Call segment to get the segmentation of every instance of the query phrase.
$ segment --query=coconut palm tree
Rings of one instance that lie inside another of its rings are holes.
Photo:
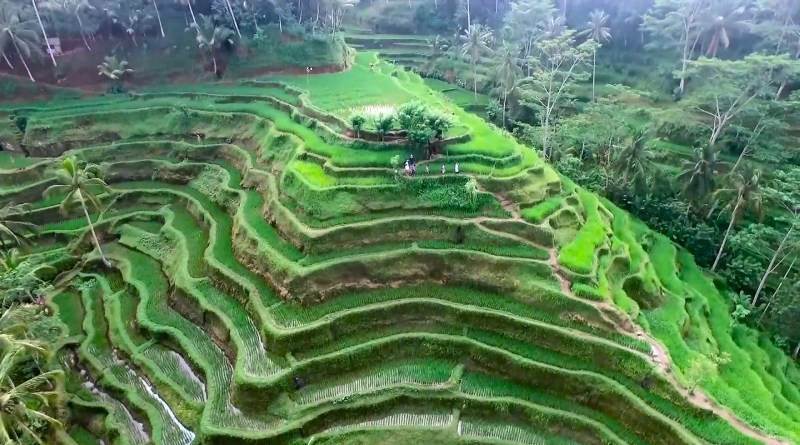
[[[734,226],[735,226],[747,210],[760,215],[762,211],[762,195],[760,189],[760,180],[761,174],[759,170],[751,171],[733,175],[731,186],[715,191],[714,196],[721,201],[719,202],[728,201],[723,210],[729,210],[731,213],[730,220],[721,244],[711,269],[713,271],[717,268],[726,244]]]
[[[599,44],[609,41],[612,37],[610,28],[607,25],[609,18],[605,11],[597,9],[590,13],[589,20],[587,24],[587,28],[583,31],[583,34],[588,36],[588,38]],[[592,90],[592,101],[595,101],[596,69],[596,65],[597,51],[600,45],[596,45],[593,50]]]
[[[196,30],[196,41],[200,50],[206,53],[212,60],[214,73],[219,76],[218,66],[216,58],[216,51],[220,49],[226,43],[233,45],[234,43],[233,37],[234,31],[222,24],[216,24],[212,17],[200,14],[201,22],[198,26],[193,26]]]
[[[36,25],[34,20],[24,19],[21,15],[21,11],[17,8],[13,7],[11,3],[0,3],[0,52],[3,52],[9,45],[14,48],[29,77],[32,82],[36,82],[29,68],[26,58],[28,59],[35,55],[42,54],[39,45],[41,41],[39,36],[36,31]]]
[[[479,24],[471,26],[465,30],[464,34],[459,37],[462,43],[461,48],[461,52],[463,56],[468,56],[473,69],[473,85],[475,99],[477,99],[477,63],[482,55],[491,51],[489,47],[492,37],[492,31],[489,29]]]
[[[35,234],[37,230],[37,225],[19,219],[19,216],[23,214],[26,210],[24,206],[16,205],[9,203],[0,208],[0,247],[4,248],[12,245],[23,246],[27,244],[25,234]]]
[[[125,60],[121,60],[114,56],[106,56],[103,63],[98,66],[98,74],[109,79],[112,83],[110,90],[111,92],[116,93],[122,92],[122,83],[127,75],[134,72],[134,70],[128,67],[128,62]]]
[[[58,67],[56,61],[54,57],[54,53],[49,43],[47,34],[42,21],[36,1],[37,0],[30,0],[37,19],[45,44],[48,50],[48,53],[50,57],[54,67]]]
[[[98,194],[109,190],[108,185],[100,178],[99,169],[96,165],[88,164],[81,168],[75,157],[67,157],[62,162],[62,168],[58,176],[62,183],[51,186],[45,190],[44,196],[64,195],[60,208],[61,212],[66,215],[75,204],[80,204],[91,232],[91,236],[104,264],[110,265],[102,250],[91,218],[88,209],[89,204],[100,213],[103,209]]]
[[[92,51],[92,49],[87,40],[84,23],[81,14],[82,11],[96,9],[88,0],[50,0],[42,3],[40,8],[52,10],[60,11],[68,15],[74,15],[77,20],[81,37],[87,50]]]
[[[647,129],[636,129],[625,141],[625,145],[619,153],[612,164],[612,170],[621,177],[623,183],[631,183],[635,191],[640,192],[646,189],[647,184],[655,167],[653,160],[654,155],[649,145],[649,134]]]
[[[684,162],[683,170],[677,177],[679,183],[683,184],[682,192],[694,207],[698,207],[714,190],[715,182],[715,178],[718,173],[719,165],[717,158],[717,152],[709,146],[695,149],[696,156],[694,160]]]
[[[732,39],[732,35],[741,31],[747,30],[750,24],[745,17],[746,10],[745,6],[738,4],[736,1],[726,0],[716,2],[716,8],[712,9],[706,17],[703,24],[704,32],[707,38],[706,45],[706,54],[712,58],[716,56],[720,48],[729,48]]]
[[[499,64],[497,70],[497,75],[502,91],[503,96],[502,123],[504,129],[506,126],[506,119],[507,101],[508,97],[514,90],[521,71],[517,63],[518,61],[517,54],[519,53],[518,49],[510,45],[504,45],[499,52]]]

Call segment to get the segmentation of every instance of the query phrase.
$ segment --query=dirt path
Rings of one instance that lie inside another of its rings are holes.
[[[567,297],[587,302],[597,307],[603,318],[610,322],[619,333],[640,339],[650,345],[649,359],[661,372],[663,376],[685,399],[698,408],[712,412],[719,417],[724,419],[740,433],[769,445],[791,445],[791,442],[771,436],[753,427],[741,419],[727,407],[722,406],[712,399],[701,389],[696,389],[691,392],[679,382],[672,371],[672,362],[668,350],[656,339],[646,332],[636,323],[632,321],[623,325],[619,323],[613,323],[607,315],[609,311],[619,314],[621,319],[631,320],[612,303],[591,301],[577,296],[572,292],[572,282],[558,261],[558,252],[556,248],[549,248],[549,264],[560,285],[562,293]],[[510,199],[497,193],[492,193],[506,210],[510,212],[515,220],[522,220],[521,216],[517,207]]]
[[[651,349],[649,358],[652,362],[661,372],[664,377],[684,398],[697,407],[712,412],[725,420],[741,433],[769,445],[791,445],[791,442],[773,437],[751,426],[742,420],[727,408],[720,405],[713,400],[701,389],[696,389],[692,392],[681,384],[671,371],[672,365],[668,350],[656,339],[646,332],[636,323],[631,323],[633,328],[632,332],[624,327],[615,325],[618,332],[626,335],[633,336],[648,343]],[[579,298],[572,293],[572,283],[566,275],[558,262],[556,249],[550,249],[550,264],[561,285],[562,292],[566,295],[573,298]],[[619,309],[607,303],[593,302],[603,312],[607,310],[619,311]]]

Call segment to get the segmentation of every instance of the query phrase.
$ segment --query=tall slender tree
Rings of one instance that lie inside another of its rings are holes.
[[[732,178],[732,183],[730,187],[720,189],[715,192],[715,197],[723,203],[727,197],[727,204],[724,209],[730,210],[730,220],[711,269],[714,272],[718,266],[728,240],[731,234],[733,229],[748,209],[760,215],[762,208],[762,197],[760,189],[760,179],[761,173],[757,170],[749,172],[744,172],[741,174],[735,174]]]
[[[80,205],[85,217],[95,246],[104,264],[110,265],[101,248],[89,210],[89,206],[93,207],[95,211],[102,212],[103,208],[100,200],[99,193],[110,191],[108,185],[101,179],[99,168],[95,165],[90,164],[80,167],[75,157],[67,157],[62,162],[62,167],[58,174],[58,178],[63,183],[48,187],[44,193],[45,197],[56,196],[63,196],[60,208],[61,212],[66,214],[76,205]]]
[[[679,80],[679,93],[684,94],[687,76],[687,69],[696,52],[698,44],[702,35],[702,22],[703,14],[709,0],[655,0],[654,4],[650,11],[645,15],[642,28],[651,35],[648,46],[673,50],[681,53],[681,67],[677,76]]]
[[[590,14],[586,29],[582,33],[599,44],[594,47],[593,55],[592,72],[592,101],[595,101],[596,81],[596,70],[597,52],[601,44],[602,44],[612,39],[611,29],[607,26],[609,19],[608,14],[602,10],[593,10]]]
[[[39,25],[42,33],[44,43],[47,48],[47,51],[51,59],[53,66],[57,68],[57,64],[54,55],[54,51],[50,44],[39,10],[37,5],[36,0],[31,0],[32,5]]]
[[[725,49],[729,48],[734,34],[747,30],[750,26],[750,22],[746,17],[747,8],[740,0],[715,0],[711,8],[705,15],[702,24],[703,32],[706,36],[706,56],[715,57],[721,48]]]
[[[473,72],[473,89],[475,98],[477,99],[477,66],[481,56],[490,52],[491,50],[489,46],[492,38],[492,34],[491,30],[478,23],[466,29],[460,37],[462,43],[461,48],[461,54],[469,57]]]
[[[520,53],[518,49],[508,44],[504,44],[499,51],[499,63],[497,69],[497,75],[502,92],[503,99],[502,110],[502,127],[506,128],[506,114],[508,106],[508,97],[514,91],[520,72],[517,56]]]

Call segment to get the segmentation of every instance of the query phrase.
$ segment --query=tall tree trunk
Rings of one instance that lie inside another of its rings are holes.
[[[158,8],[156,0],[152,0],[153,5],[155,10],[157,19],[159,26],[160,32],[163,39],[165,37],[165,33],[162,21],[160,14],[159,8]]]
[[[199,31],[199,26],[195,15],[193,10],[192,3],[193,0],[188,0],[187,2],[190,13],[192,20],[193,24],[198,28]]]
[[[298,23],[302,25],[303,17],[302,0],[298,0]]]
[[[58,67],[53,53],[52,47],[51,49],[46,32],[36,3],[36,0],[31,0],[42,34],[49,54],[54,67]]]
[[[77,21],[78,21],[80,34],[85,45],[88,51],[92,52],[92,49],[87,41],[82,20],[78,11],[75,12],[75,13]]]
[[[770,297],[767,304],[758,320],[759,324],[760,324],[768,312],[769,308],[779,293],[784,283],[791,272],[792,271],[797,260],[795,257],[792,262],[781,279],[778,285]]]
[[[471,14],[470,1],[472,0],[466,0],[466,6],[468,25],[468,29],[471,28]]]
[[[215,55],[212,52],[212,56],[213,71],[216,77],[218,74],[218,66]]]
[[[800,355],[800,343],[799,341],[793,352],[793,359],[797,360],[799,355]]]
[[[595,96],[596,74],[596,61],[597,49],[595,48],[593,52],[593,62],[592,83],[592,102],[595,102]]]
[[[105,256],[99,243],[99,241],[94,228],[94,225],[88,212],[84,198],[80,190],[78,190],[77,194],[81,203],[82,208],[89,226],[94,243],[100,255],[103,262],[106,266],[110,266],[110,262],[108,260]]]
[[[778,89],[776,94],[775,99],[776,100],[780,99],[781,95],[782,95],[785,88],[787,84],[787,81],[785,80],[781,82],[779,89]]]
[[[545,160],[549,160],[549,136],[550,114],[548,111],[545,111],[545,118],[543,123],[542,142],[542,149]]]
[[[737,198],[737,202],[733,210],[729,224],[720,247],[718,251],[714,262],[711,269],[712,272],[716,270],[728,239],[737,219],[739,209],[742,202],[742,197],[740,194]]]
[[[785,244],[790,237],[794,229],[794,225],[792,225],[787,232],[779,245],[775,251],[760,281],[752,301],[751,305],[755,306],[770,274],[774,271],[775,264],[778,258],[783,251]]]
[[[28,75],[30,80],[34,83],[36,82],[25,60],[24,56],[21,51],[17,43],[15,35],[9,30],[9,34],[12,42],[16,50],[21,62],[23,65]]]
[[[8,58],[5,53],[2,53],[2,57],[5,62],[11,70],[14,70],[14,66]]]
[[[242,38],[234,12],[232,8],[232,6],[229,0],[225,0],[225,1],[233,22],[235,30],[237,34],[240,39]]]
[[[474,95],[474,99],[476,103],[477,101],[477,62],[473,60],[473,79]]]
[[[502,125],[503,129],[506,129],[506,111],[507,101],[508,91],[504,88],[503,108],[502,113]]]

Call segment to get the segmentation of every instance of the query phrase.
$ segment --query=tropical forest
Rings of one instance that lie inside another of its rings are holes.
[[[788,445],[800,443],[800,0],[0,0],[0,445]]]

